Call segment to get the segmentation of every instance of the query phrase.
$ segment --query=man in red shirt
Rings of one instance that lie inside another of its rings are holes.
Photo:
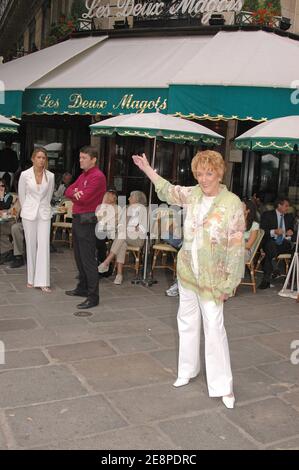
[[[97,207],[102,201],[106,188],[106,180],[105,176],[96,165],[98,157],[97,149],[87,145],[80,150],[80,168],[84,171],[75,182],[66,189],[65,196],[73,202],[73,242],[75,259],[79,273],[79,280],[77,286],[74,290],[66,291],[66,295],[83,297],[87,297],[85,301],[77,305],[77,309],[89,309],[99,304],[99,281],[96,256],[96,243],[95,226],[97,221],[95,215],[95,211]]]

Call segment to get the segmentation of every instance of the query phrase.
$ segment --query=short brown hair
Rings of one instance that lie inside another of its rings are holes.
[[[85,146],[80,149],[80,153],[83,153],[89,155],[93,160],[93,158],[98,159],[98,151],[96,147],[90,146]]]
[[[192,172],[195,179],[197,178],[197,171],[198,165],[206,169],[210,169],[217,172],[221,180],[225,171],[225,163],[222,156],[219,152],[211,150],[206,150],[204,151],[198,151],[192,160],[191,165]]]

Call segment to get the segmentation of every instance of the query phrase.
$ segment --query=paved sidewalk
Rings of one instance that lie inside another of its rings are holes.
[[[149,289],[129,284],[133,271],[126,272],[126,280],[122,286],[115,286],[111,278],[100,280],[101,305],[91,310],[92,316],[84,318],[74,316],[78,300],[65,296],[64,290],[75,287],[75,268],[71,253],[66,248],[63,253],[52,255],[52,282],[54,289],[53,294],[44,294],[38,290],[30,290],[25,287],[25,268],[14,270],[0,266],[0,339],[6,345],[6,364],[0,367],[0,449],[268,449],[299,449],[299,365],[292,365],[290,360],[292,340],[299,340],[299,305],[292,300],[276,296],[278,287],[253,294],[249,287],[244,287],[225,305],[225,319],[230,345],[237,403],[235,410],[226,410],[220,399],[208,398],[204,373],[186,387],[175,389],[171,386],[175,378],[178,346],[176,323],[177,298],[167,298],[163,293],[171,279],[161,272],[158,284]]]

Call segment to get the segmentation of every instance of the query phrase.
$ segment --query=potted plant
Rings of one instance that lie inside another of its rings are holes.
[[[275,25],[275,17],[279,15],[281,10],[280,5],[280,1],[279,3],[272,1],[273,2],[266,0],[261,4],[261,7],[256,10],[252,12],[252,23],[255,24],[260,25],[264,25],[272,27]]]

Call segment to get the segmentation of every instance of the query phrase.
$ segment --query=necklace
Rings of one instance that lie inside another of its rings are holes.
[[[41,171],[43,172],[39,172],[34,169],[35,180],[37,185],[38,185],[39,188],[39,186],[42,182],[43,177],[43,173],[45,172]]]

